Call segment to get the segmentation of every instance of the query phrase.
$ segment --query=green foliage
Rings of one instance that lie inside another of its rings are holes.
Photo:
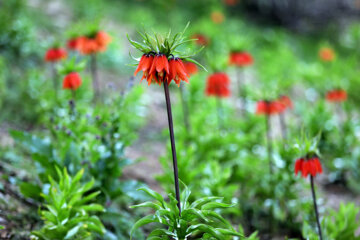
[[[113,108],[106,108],[102,107],[96,108],[91,111],[86,104],[78,106],[76,115],[74,117],[66,108],[58,108],[53,112],[49,122],[47,124],[51,135],[43,137],[20,131],[11,131],[11,135],[17,142],[23,146],[25,152],[30,153],[36,165],[40,180],[44,183],[48,182],[47,176],[56,176],[56,167],[67,167],[72,174],[78,171],[85,165],[88,166],[89,171],[85,172],[96,179],[96,186],[101,186],[105,194],[112,198],[122,193],[120,186],[119,178],[122,174],[122,169],[131,163],[131,160],[125,157],[124,152],[126,148],[133,142],[136,137],[135,131],[141,124],[141,120],[134,120],[144,113],[143,112],[141,101],[142,88],[135,88],[125,96],[119,96],[109,101],[108,106],[113,106]]]
[[[136,222],[131,231],[132,232],[138,228],[151,223],[159,223],[164,226],[160,228],[156,228],[148,235],[147,239],[174,239],[181,240],[190,238],[213,239],[232,239],[232,236],[244,237],[243,235],[234,230],[230,223],[218,214],[214,209],[232,207],[232,205],[221,203],[222,197],[207,197],[199,199],[191,203],[188,200],[191,193],[189,189],[186,186],[181,195],[181,205],[182,211],[180,216],[176,200],[171,193],[167,196],[171,199],[167,203],[162,196],[158,193],[146,188],[139,189],[145,192],[156,201],[154,202],[145,202],[138,205],[132,206],[132,208],[147,207],[155,210],[155,213],[142,218]]]
[[[359,217],[360,208],[356,207],[354,203],[349,203],[347,204],[341,203],[338,211],[330,209],[329,213],[323,219],[321,223],[324,239],[333,240],[340,240],[344,239],[353,240],[359,240],[360,236],[358,236],[357,232],[360,226],[360,222]],[[315,226],[312,226],[305,222],[303,228],[303,234],[309,239],[313,239],[315,240],[320,239],[315,231]]]
[[[82,185],[80,181],[83,176],[84,170],[80,170],[74,177],[69,176],[66,169],[62,172],[56,167],[59,181],[56,181],[49,175],[49,181],[51,185],[47,193],[42,194],[43,197],[46,203],[44,206],[46,210],[41,210],[41,215],[45,225],[38,231],[32,232],[36,239],[40,239],[44,240],[51,239],[94,239],[94,234],[96,233],[101,235],[105,233],[105,228],[97,216],[91,214],[97,212],[103,212],[104,210],[102,205],[95,203],[90,203],[100,192],[91,190],[95,181],[93,180]]]

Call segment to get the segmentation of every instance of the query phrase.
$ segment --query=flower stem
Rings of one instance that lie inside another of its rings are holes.
[[[217,109],[218,125],[220,131],[223,127],[223,120],[222,118],[223,114],[223,110],[222,106],[221,99],[220,97],[216,97],[216,105]]]
[[[287,130],[285,118],[285,113],[281,113],[279,114],[280,126],[283,140],[286,141],[287,137]]]
[[[241,103],[241,108],[244,116],[246,116],[247,112],[246,111],[246,95],[245,80],[245,75],[242,71],[237,69],[236,72],[237,78],[238,92]],[[241,79],[243,79],[243,82],[241,87],[241,85]]]
[[[320,239],[320,240],[324,239],[322,237],[321,225],[320,225],[318,209],[316,199],[316,197],[314,185],[314,180],[313,176],[310,175],[311,188],[313,201],[314,205],[315,212],[317,224],[319,237]]]
[[[55,93],[55,99],[57,99],[58,93],[57,74],[56,70],[55,63],[51,63],[51,73],[52,75],[53,85]]]
[[[183,112],[184,124],[186,131],[189,133],[191,129],[190,127],[189,116],[189,112],[187,102],[185,98],[185,90],[183,86],[183,84],[181,84],[180,87],[180,97],[181,99]]]
[[[69,102],[70,108],[70,114],[71,116],[75,116],[75,112],[76,104],[75,100],[76,98],[76,94],[75,90],[71,90],[72,94],[72,98]]]
[[[96,54],[91,54],[90,64],[90,68],[92,77],[92,83],[93,87],[94,95],[93,101],[96,102],[100,96],[100,88],[98,78],[97,65],[97,61]]]
[[[270,121],[270,117],[267,113],[266,118],[266,128],[267,146],[268,157],[269,167],[269,172],[271,176],[273,172],[272,161],[272,139],[271,134],[272,136],[271,129]]]
[[[179,214],[181,215],[180,193],[179,186],[178,171],[177,160],[175,142],[173,126],[172,114],[170,96],[168,85],[169,84],[165,81],[163,82],[164,88],[165,96],[167,111],[169,128],[171,145],[173,162],[174,177],[175,185],[175,192],[177,201],[177,205],[179,210]],[[165,80],[165,75],[164,78]]]

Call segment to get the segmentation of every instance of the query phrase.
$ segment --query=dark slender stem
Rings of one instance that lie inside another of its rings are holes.
[[[285,116],[285,112],[279,114],[280,126],[283,140],[286,141],[287,137],[287,130]]]
[[[73,117],[75,115],[76,101],[75,102],[76,96],[76,90],[71,90],[72,92],[72,101],[71,99],[69,103],[70,105],[70,113]]]
[[[314,181],[313,176],[310,175],[311,188],[313,201],[314,205],[315,212],[317,224],[319,236],[320,240],[324,239],[322,237],[321,225],[320,225],[318,209],[317,204],[315,190],[314,185]]]
[[[98,78],[97,65],[97,61],[96,54],[92,54],[91,57],[90,63],[90,67],[92,78],[92,82],[94,94],[94,102],[96,102],[100,96],[100,87]]]
[[[221,99],[220,97],[216,97],[216,105],[217,109],[218,125],[220,131],[223,127],[223,122],[222,118],[223,114],[223,110],[222,106]]]
[[[169,128],[171,145],[173,162],[174,177],[175,185],[175,190],[177,202],[178,202],[177,205],[179,209],[179,214],[181,214],[180,194],[179,186],[178,171],[177,160],[175,142],[173,126],[172,114],[170,96],[168,85],[165,81],[163,82],[164,88],[165,96],[167,111]],[[165,80],[165,75],[164,78]]]
[[[183,86],[183,84],[181,84],[180,87],[180,96],[182,104],[183,114],[185,128],[188,133],[190,132],[189,114],[189,112],[187,102],[185,98],[185,90]]]
[[[273,172],[272,161],[272,136],[270,120],[270,117],[267,113],[266,115],[266,127],[267,145],[268,158],[269,166],[269,172],[271,176]]]

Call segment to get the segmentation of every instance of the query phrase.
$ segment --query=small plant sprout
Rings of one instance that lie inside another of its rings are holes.
[[[188,200],[191,193],[189,189],[185,186],[182,195],[182,208],[183,206],[181,217],[179,214],[179,210],[177,207],[177,201],[172,194],[168,194],[169,202],[165,201],[163,197],[158,193],[150,189],[144,188],[138,189],[144,192],[150,197],[156,201],[154,202],[146,202],[131,207],[134,208],[145,207],[153,209],[155,213],[146,216],[137,221],[134,225],[131,231],[131,236],[135,230],[145,225],[152,223],[161,223],[164,227],[155,229],[149,234],[147,239],[156,239],[160,240],[171,239],[177,240],[196,239],[212,239],[227,240],[234,239],[234,237],[244,238],[243,234],[236,231],[227,220],[226,220],[215,210],[221,208],[229,208],[234,205],[226,204],[221,202],[222,198],[220,197],[205,197],[197,200],[191,203]]]
[[[91,214],[97,212],[104,212],[103,206],[95,203],[90,203],[101,192],[97,191],[91,191],[94,184],[94,179],[82,185],[80,181],[84,173],[84,169],[80,170],[73,178],[68,173],[66,168],[62,171],[56,168],[59,180],[55,181],[50,175],[49,180],[51,185],[47,194],[42,194],[42,196],[45,200],[44,210],[41,210],[41,215],[44,222],[44,226],[40,230],[31,232],[33,233],[32,239],[46,240],[51,239],[83,239],[92,240],[95,233],[102,235],[105,233],[105,228],[97,216]]]
[[[314,178],[318,174],[322,174],[322,167],[319,158],[319,152],[317,148],[318,143],[320,138],[320,134],[315,137],[316,138],[311,139],[307,137],[305,133],[303,133],[301,138],[295,146],[300,152],[302,157],[296,160],[295,167],[295,172],[296,176],[300,171],[303,178],[305,178],[309,175],[310,177],[311,189],[314,207],[319,236],[320,240],[323,240],[318,210],[315,191],[314,182]]]
[[[189,58],[195,54],[188,54],[177,50],[178,47],[192,40],[184,37],[185,30],[188,28],[188,24],[183,31],[172,36],[170,31],[165,37],[158,34],[151,36],[146,33],[139,33],[143,40],[142,44],[132,40],[128,37],[130,44],[143,53],[142,57],[138,60],[137,68],[134,74],[135,76],[139,71],[143,71],[143,75],[141,80],[146,79],[149,85],[153,83],[163,84],[166,103],[170,136],[174,172],[175,190],[177,202],[178,202],[179,214],[181,214],[180,196],[178,174],[177,159],[172,114],[169,89],[169,84],[173,81],[179,86],[181,81],[188,82],[189,75],[187,73],[183,61],[193,62],[201,66],[194,60]]]

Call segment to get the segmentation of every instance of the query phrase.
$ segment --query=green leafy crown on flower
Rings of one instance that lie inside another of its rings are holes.
[[[194,41],[197,39],[189,39],[184,35],[186,31],[189,26],[189,22],[184,29],[184,30],[180,32],[173,35],[170,29],[166,35],[162,35],[155,33],[152,36],[145,32],[144,33],[138,32],[142,39],[142,42],[138,42],[133,40],[127,35],[128,40],[132,46],[145,54],[164,54],[167,58],[172,57],[176,57],[186,61],[195,63],[201,67],[206,70],[201,64],[192,58],[194,56],[203,49],[203,47],[192,53],[188,51],[179,51],[178,48],[183,45],[192,41]],[[135,60],[139,61],[140,59],[130,56]]]
[[[297,140],[296,138],[296,142],[293,147],[294,147],[301,156],[306,156],[311,157],[315,155],[320,157],[320,153],[318,149],[318,145],[321,137],[321,132],[320,132],[314,137],[309,137],[307,133],[306,133],[304,129],[303,128],[300,136]]]

